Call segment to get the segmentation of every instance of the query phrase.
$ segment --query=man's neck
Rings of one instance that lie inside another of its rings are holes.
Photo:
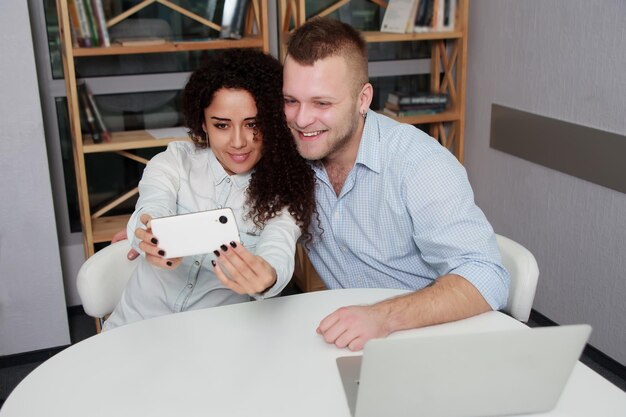
[[[339,196],[348,175],[355,163],[360,145],[364,128],[364,120],[359,121],[359,127],[349,142],[346,143],[342,148],[337,150],[322,160],[324,167],[335,192]]]

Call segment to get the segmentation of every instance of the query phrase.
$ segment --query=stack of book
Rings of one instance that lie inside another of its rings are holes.
[[[85,125],[82,126],[82,130],[90,134],[94,144],[95,143],[110,142],[111,135],[104,122],[101,111],[98,107],[91,91],[84,80],[77,80],[77,94],[81,105],[80,107]]]
[[[110,39],[105,16],[102,0],[68,0],[68,6],[70,18],[71,30],[73,46],[78,47],[110,46]]]
[[[395,117],[400,117],[413,116],[423,114],[433,114],[443,112],[447,108],[448,102],[448,95],[437,93],[411,93],[393,92],[389,94],[382,113]]]

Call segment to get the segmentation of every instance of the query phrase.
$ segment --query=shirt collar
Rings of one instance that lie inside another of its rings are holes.
[[[382,144],[381,139],[380,141],[381,136],[379,131],[378,114],[372,110],[368,110],[356,160],[355,165],[360,164],[377,173],[380,173],[382,164],[381,160],[382,156],[381,148]]]
[[[229,179],[232,181],[237,188],[243,188],[248,186],[250,179],[252,171],[246,172],[248,173],[230,175],[226,172],[221,164],[216,157],[212,150],[208,147],[208,161],[210,169],[213,175],[214,183],[216,186]]]

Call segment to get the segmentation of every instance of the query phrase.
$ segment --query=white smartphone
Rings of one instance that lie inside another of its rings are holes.
[[[159,240],[157,246],[165,252],[165,258],[174,258],[214,252],[223,244],[228,245],[231,241],[240,242],[239,232],[233,211],[229,208],[218,209],[151,219],[152,234]]]

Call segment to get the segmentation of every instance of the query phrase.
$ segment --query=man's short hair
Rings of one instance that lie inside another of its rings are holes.
[[[334,19],[323,17],[315,17],[294,30],[287,42],[287,55],[301,65],[313,65],[316,61],[335,56],[340,56],[345,59],[359,87],[368,82],[368,67],[367,44],[360,32],[349,25]]]

